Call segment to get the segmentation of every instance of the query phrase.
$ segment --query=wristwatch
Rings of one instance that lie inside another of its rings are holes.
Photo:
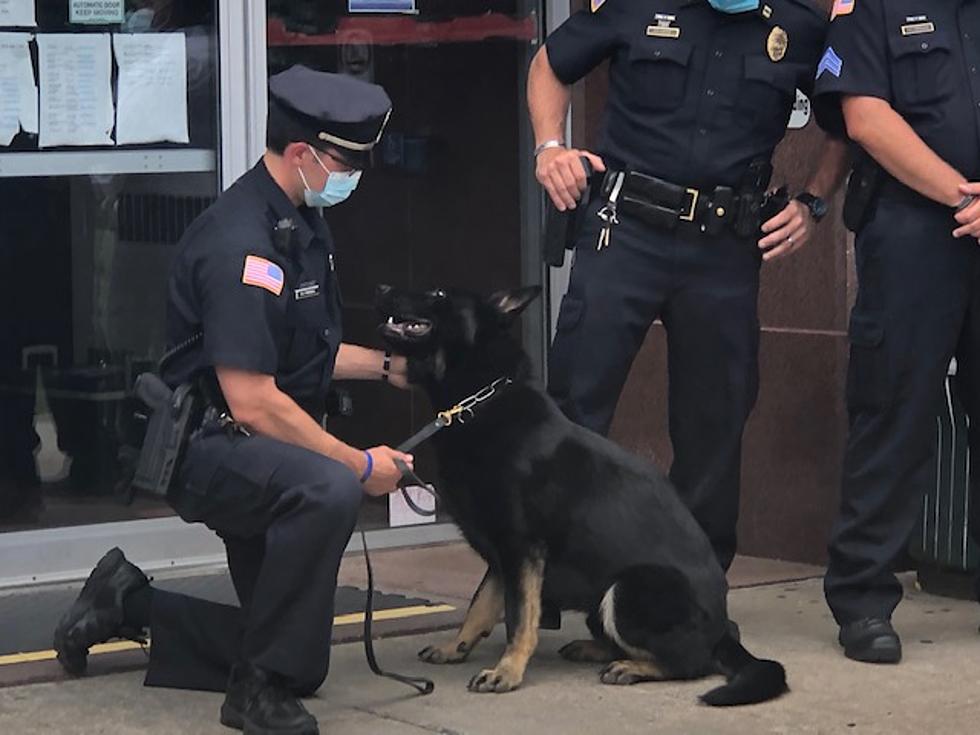
[[[536,159],[543,151],[554,148],[560,148],[564,147],[564,141],[559,139],[549,139],[536,146],[533,155]]]
[[[805,206],[806,206],[815,221],[819,222],[827,215],[829,208],[825,200],[809,192],[802,192],[794,198]]]

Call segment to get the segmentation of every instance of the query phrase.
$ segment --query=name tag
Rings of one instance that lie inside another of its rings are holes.
[[[646,35],[649,37],[670,38],[675,39],[679,38],[681,34],[681,29],[677,27],[664,26],[658,25],[649,25],[646,30]]]
[[[318,296],[320,292],[320,285],[314,281],[313,283],[305,284],[295,289],[294,293],[296,300],[302,300]]]
[[[916,23],[904,25],[900,28],[903,36],[909,36],[932,33],[936,31],[934,22],[923,22],[919,23]]]

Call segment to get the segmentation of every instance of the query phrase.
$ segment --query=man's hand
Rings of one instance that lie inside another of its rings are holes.
[[[763,256],[764,261],[771,261],[794,252],[803,246],[810,238],[813,228],[813,219],[807,207],[797,200],[792,200],[781,212],[762,225],[762,231],[767,234],[758,243],[759,248],[766,251]]]
[[[956,221],[961,225],[953,233],[954,237],[958,238],[969,236],[980,239],[980,182],[973,182],[960,185],[960,190],[963,195],[972,195],[977,197],[973,202],[963,210],[955,214]]]
[[[395,450],[387,446],[379,446],[366,450],[373,458],[373,467],[371,475],[364,483],[365,492],[370,496],[381,496],[394,492],[401,477],[401,472],[394,464],[395,459],[401,459],[410,469],[414,469],[414,460],[413,456]]]
[[[563,212],[569,209],[575,209],[587,183],[586,171],[579,159],[586,156],[596,172],[603,172],[607,169],[601,158],[592,153],[577,149],[551,148],[543,151],[538,155],[536,163],[536,178],[545,189],[558,210]]]

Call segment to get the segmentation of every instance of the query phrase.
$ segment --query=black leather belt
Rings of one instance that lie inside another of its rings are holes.
[[[720,235],[727,227],[742,237],[754,236],[758,232],[767,198],[764,190],[738,192],[731,186],[718,186],[707,188],[688,187],[635,171],[608,171],[605,176],[601,190],[603,199],[609,201],[615,196],[615,208],[617,212],[634,216],[658,229],[671,230],[691,225],[701,232],[710,235]]]

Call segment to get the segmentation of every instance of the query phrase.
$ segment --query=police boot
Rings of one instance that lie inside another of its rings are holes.
[[[220,722],[226,726],[244,731],[245,735],[319,735],[317,720],[308,712],[298,698],[273,675],[249,664],[238,664],[232,669],[225,700],[221,708]]]
[[[98,563],[89,576],[77,599],[58,624],[54,633],[54,645],[58,660],[67,672],[74,675],[82,675],[86,669],[88,649],[93,645],[119,637],[145,642],[140,631],[125,625],[123,607],[123,600],[126,595],[147,585],[149,581],[139,568],[127,561],[119,548],[112,548]]]

